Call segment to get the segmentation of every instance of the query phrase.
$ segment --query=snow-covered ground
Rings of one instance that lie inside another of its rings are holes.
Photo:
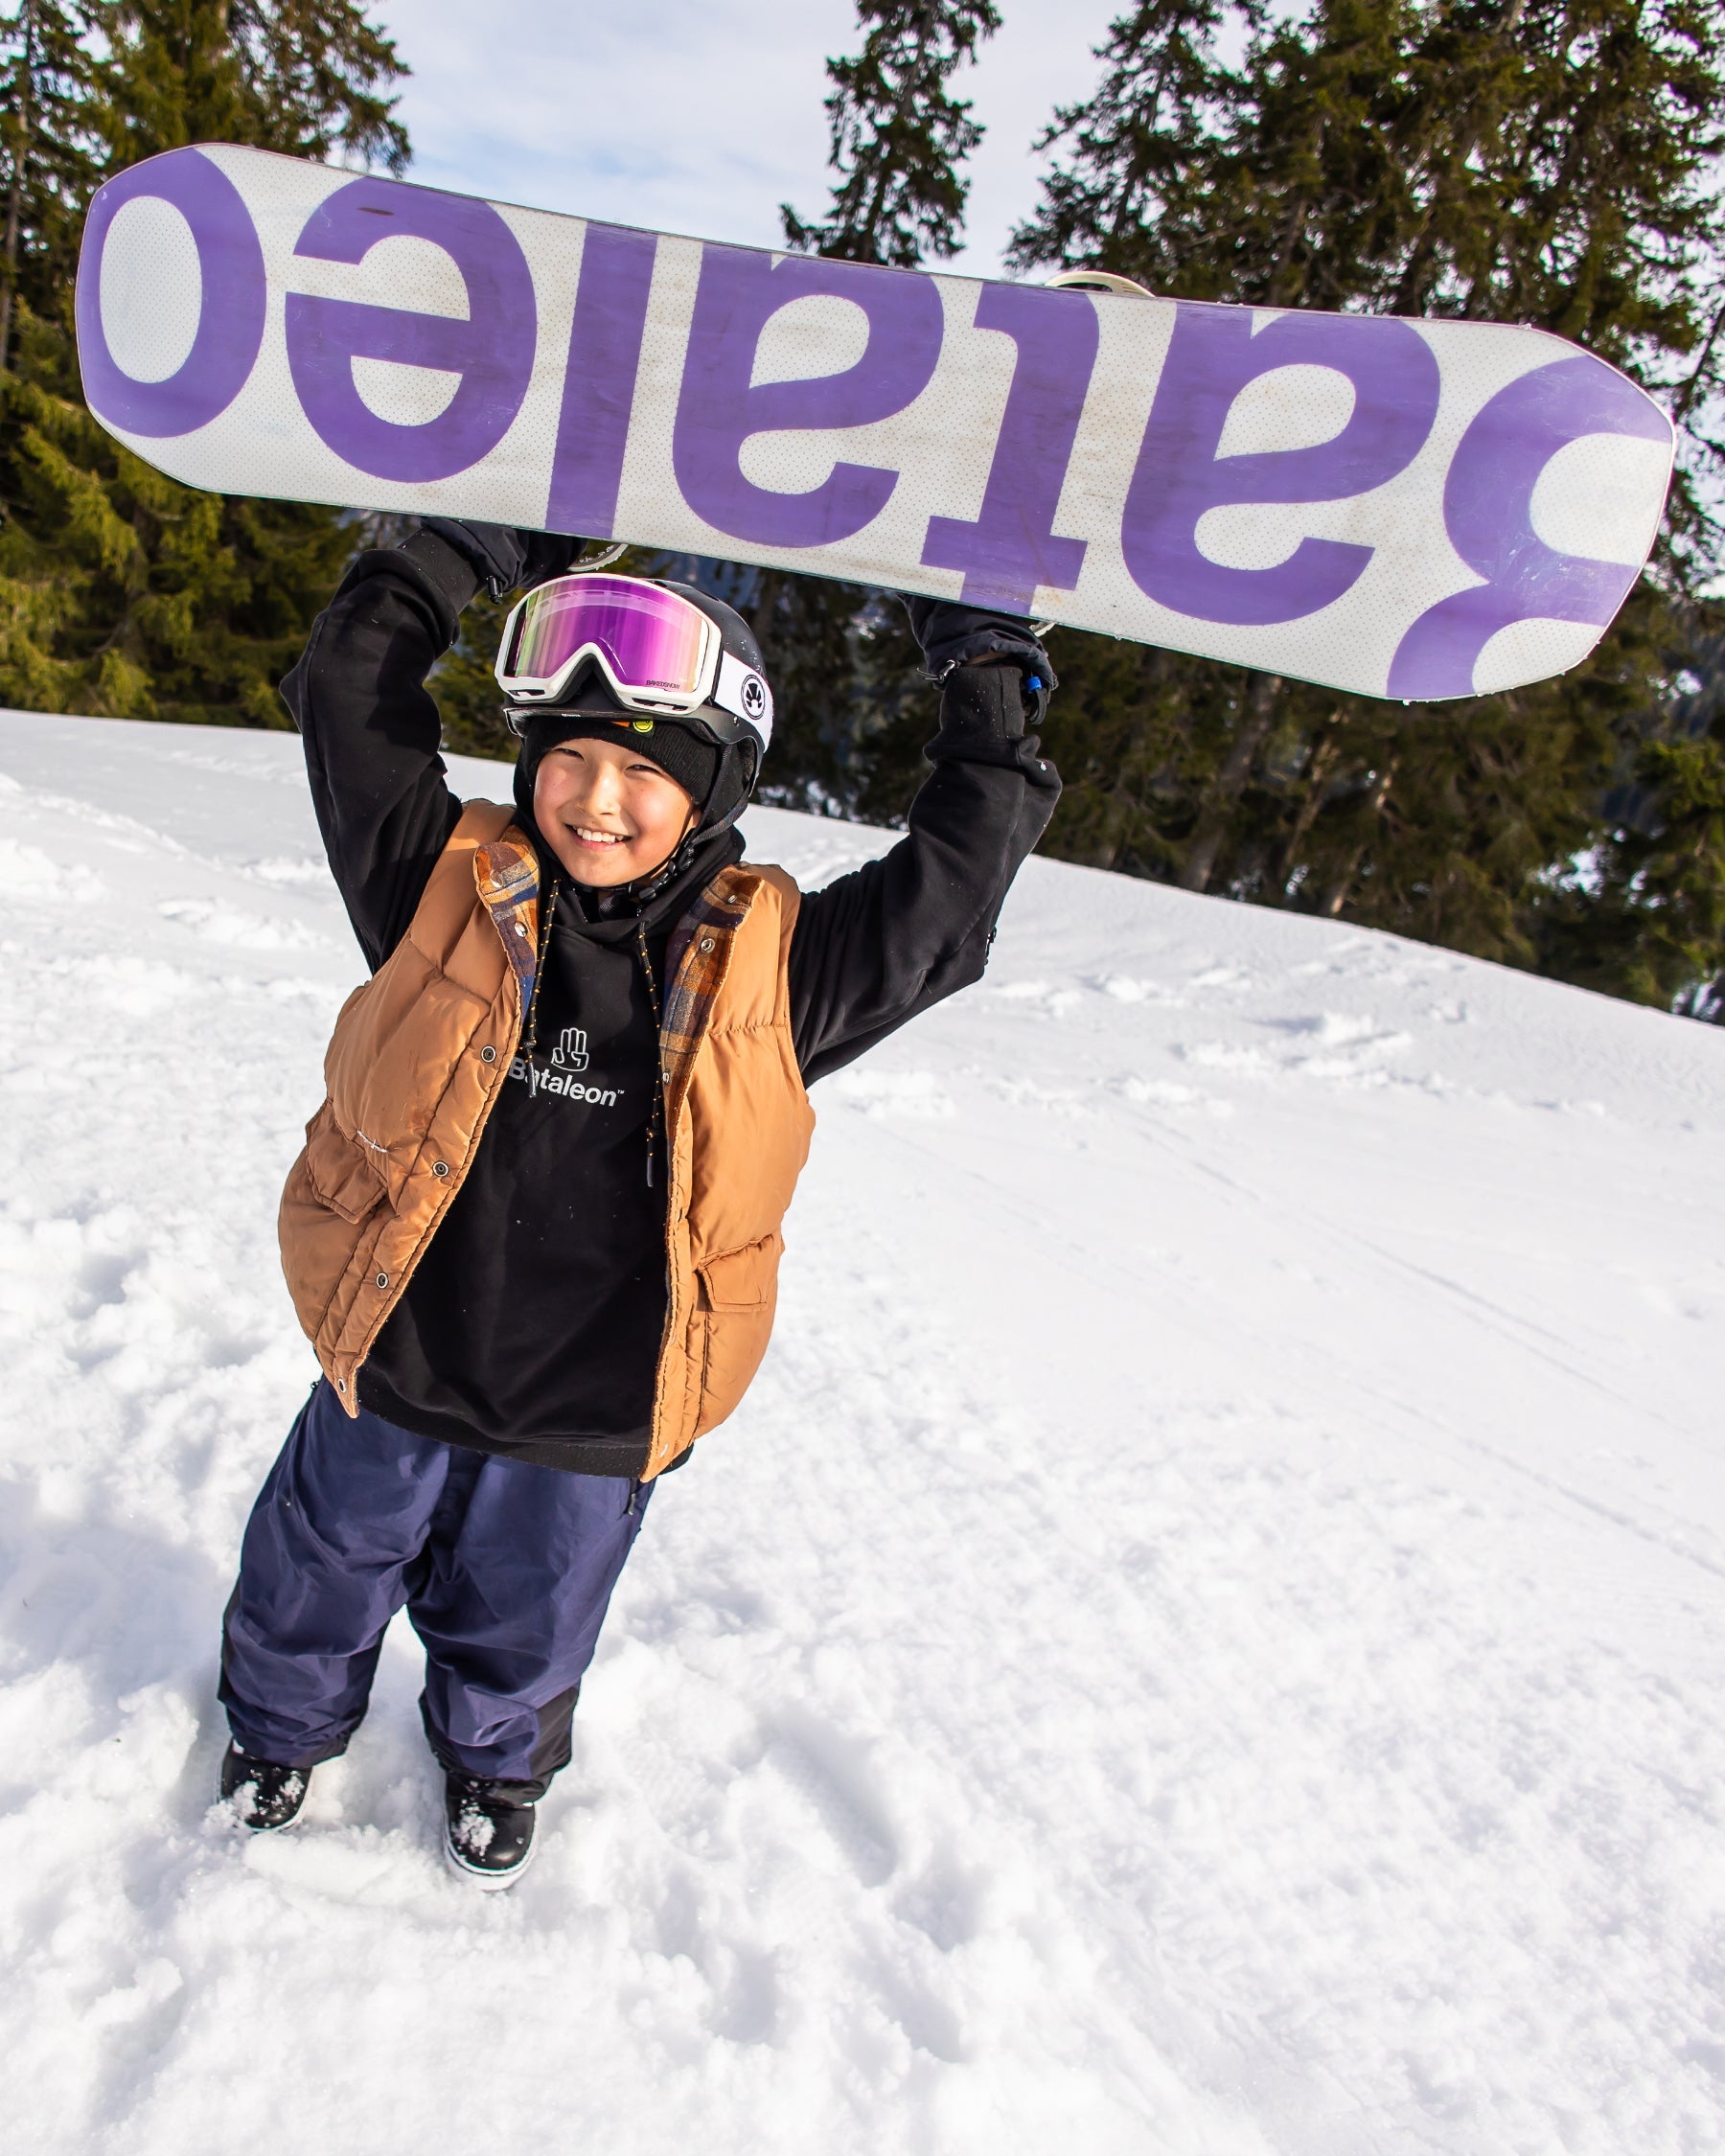
[[[9,2148],[180,2156],[275,2145],[390,2156],[425,2149],[1067,2156],[1713,2151],[1725,2132],[1725,1489],[1717,1431],[1725,1320],[1725,1034],[1410,944],[1037,861],[1012,899],[988,981],[816,1092],[821,1129],[792,1223],[779,1338],[746,1407],[657,1497],[582,1704],[575,1762],[543,1806],[541,1860],[513,1895],[482,1898],[442,1870],[410,1634],[391,1633],[371,1718],[289,1838],[248,1838],[210,1804],[220,1743],[212,1654],[245,1508],[312,1375],[273,1252],[276,1191],[318,1092],[322,1043],[359,962],[323,865],[292,739],[12,715],[0,719],[0,2021]],[[886,843],[884,835],[757,811],[752,849],[816,883]]]

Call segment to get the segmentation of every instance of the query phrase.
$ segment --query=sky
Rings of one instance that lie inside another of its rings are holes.
[[[653,0],[651,7],[621,10],[589,0],[491,0],[483,11],[447,0],[387,0],[372,9],[412,71],[400,104],[415,147],[413,176],[424,182],[551,210],[735,242],[772,245],[782,237],[777,206],[788,198],[806,218],[823,213],[828,192],[825,59],[858,45],[854,0]],[[997,274],[1012,225],[1034,207],[1040,160],[1030,148],[1055,104],[1085,97],[1099,72],[1093,55],[1120,0],[1005,0],[1003,27],[955,86],[988,130],[970,166],[969,245],[954,264],[974,274]]]

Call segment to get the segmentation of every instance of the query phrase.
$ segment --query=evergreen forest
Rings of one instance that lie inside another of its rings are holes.
[[[1258,0],[1139,0],[1122,7],[1096,54],[1092,94],[1052,113],[1037,146],[1045,172],[1012,239],[1012,274],[1107,269],[1172,297],[1533,324],[1573,339],[1632,374],[1682,423],[1685,450],[1654,562],[1588,662],[1556,681],[1450,705],[1395,705],[1061,628],[1048,640],[1062,680],[1046,739],[1068,783],[1046,853],[1204,892],[1379,927],[1703,1019],[1725,1019],[1725,601],[1717,597],[1725,495],[1725,285],[1719,180],[1725,90],[1725,0],[1315,0],[1299,11]],[[93,188],[124,165],[184,142],[218,138],[398,172],[410,151],[392,102],[406,62],[356,0],[16,0],[0,13],[0,131],[7,207],[0,274],[0,705],[251,725],[287,723],[274,688],[349,556],[379,525],[316,507],[199,495],[155,474],[97,427],[80,402],[70,316],[80,220]],[[856,50],[828,63],[832,184],[826,204],[783,207],[783,244],[848,260],[939,267],[963,245],[968,163],[981,136],[964,80],[1009,0],[859,0]],[[764,644],[780,713],[768,797],[820,813],[898,821],[918,783],[933,706],[890,595],[781,571],[635,553],[634,566],[693,576],[745,610]],[[490,667],[501,609],[480,604],[436,681],[450,747],[502,749]]]

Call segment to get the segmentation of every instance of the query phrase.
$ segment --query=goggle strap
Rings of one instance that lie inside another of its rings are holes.
[[[722,652],[711,700],[716,706],[747,722],[760,735],[763,748],[770,745],[773,722],[773,701],[770,689],[764,677],[726,650]]]

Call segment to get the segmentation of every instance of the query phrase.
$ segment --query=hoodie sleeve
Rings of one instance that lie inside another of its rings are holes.
[[[1060,795],[1060,778],[1024,729],[1022,677],[1015,666],[966,666],[946,677],[939,732],[925,752],[933,766],[908,812],[907,835],[889,853],[803,898],[794,932],[789,966],[794,1039],[805,1085],[835,1072],[919,1013],[982,976],[1000,910],[1016,872],[1045,832]]]
[[[374,971],[388,957],[405,931],[461,811],[440,756],[441,722],[425,677],[456,637],[460,612],[477,590],[476,574],[455,551],[431,533],[421,532],[400,548],[361,553],[313,628],[305,653],[282,684],[282,695],[304,741],[311,795],[330,864],[362,951]]]

